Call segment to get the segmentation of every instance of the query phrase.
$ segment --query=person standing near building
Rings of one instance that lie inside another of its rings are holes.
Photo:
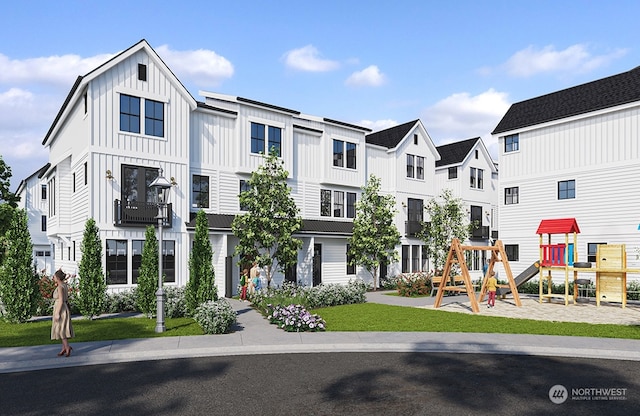
[[[495,272],[492,271],[490,276],[487,281],[488,298],[487,305],[488,308],[491,308],[495,306],[495,302],[497,286],[497,280],[495,277]]]
[[[74,332],[71,320],[71,315],[68,303],[68,286],[66,282],[66,274],[60,269],[55,272],[53,277],[56,287],[53,293],[54,304],[52,317],[51,340],[62,340],[62,350],[56,355],[60,356],[64,355],[68,358],[71,354],[72,348],[68,343],[68,339],[74,337]]]
[[[247,290],[249,282],[249,273],[248,269],[245,268],[242,273],[241,277],[240,278],[241,291],[240,298],[241,301],[246,301],[247,295]]]

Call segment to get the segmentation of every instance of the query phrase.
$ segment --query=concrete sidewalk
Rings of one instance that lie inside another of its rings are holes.
[[[6,373],[109,363],[211,356],[295,353],[338,352],[432,352],[537,355],[602,359],[619,359],[640,361],[640,340],[553,336],[461,333],[398,332],[343,332],[287,333],[272,325],[248,304],[231,299],[231,303],[238,314],[238,321],[231,334],[198,336],[73,343],[72,357],[56,357],[60,345],[0,348],[0,373]],[[411,299],[377,293],[367,294],[369,302],[418,307],[429,307],[430,298]],[[442,310],[464,308],[464,297],[445,297]],[[572,306],[566,307],[562,306],[565,314],[571,311]],[[501,309],[498,303],[494,310]]]

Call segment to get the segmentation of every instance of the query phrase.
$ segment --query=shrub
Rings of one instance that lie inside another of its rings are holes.
[[[177,318],[184,317],[188,316],[187,306],[185,296],[185,287],[170,287],[165,288],[166,301],[165,304],[165,316],[168,318]]]
[[[206,334],[221,334],[229,332],[232,325],[236,323],[237,315],[235,311],[227,300],[223,298],[221,298],[215,301],[208,301],[202,304],[197,307],[194,315],[194,319],[202,328]]]
[[[406,273],[399,276],[397,280],[397,289],[399,295],[408,297],[426,295],[430,294],[432,287],[431,274],[427,272],[419,272],[415,273]]]
[[[401,277],[401,275],[397,276],[394,276],[381,278],[380,287],[384,290],[394,290],[398,288],[398,281]]]
[[[296,304],[292,304],[287,306],[267,304],[268,320],[288,332],[303,332],[308,331],[312,332],[325,330],[326,322],[318,315],[309,313],[302,305]]]
[[[137,288],[127,289],[127,290],[115,293],[111,293],[107,294],[105,310],[109,313],[130,312],[134,312],[138,311],[137,307],[136,296]]]
[[[39,291],[41,296],[38,301],[38,305],[36,315],[41,316],[47,316],[52,315],[53,311],[53,304],[54,304],[52,296],[54,291],[56,287],[55,282],[49,277],[43,273],[40,278],[38,282]]]
[[[347,285],[337,284],[323,284],[306,290],[306,306],[312,309],[334,306],[349,304],[362,303],[366,301],[367,284],[362,280],[358,279],[348,281]]]

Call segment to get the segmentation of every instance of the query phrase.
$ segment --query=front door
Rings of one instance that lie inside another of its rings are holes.
[[[313,267],[313,287],[320,285],[322,281],[321,278],[322,253],[321,255],[322,248],[322,244],[314,244]]]

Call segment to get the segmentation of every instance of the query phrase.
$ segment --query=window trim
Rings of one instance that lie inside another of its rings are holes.
[[[575,178],[571,180],[559,181],[557,183],[557,200],[561,200],[576,199],[576,183]],[[562,184],[566,186],[564,190],[562,188]],[[571,187],[568,185],[574,185]]]
[[[504,152],[506,153],[510,153],[519,151],[519,135],[518,133],[510,135],[504,136]]]
[[[519,204],[519,186],[515,186],[517,187],[508,187],[504,188],[504,205],[514,205]],[[515,190],[515,192],[512,191]]]
[[[192,174],[192,197],[191,204],[192,208],[210,208],[210,179],[208,175],[204,175]],[[206,194],[205,204],[201,204],[202,199],[202,195],[204,195]],[[206,190],[204,191],[202,190],[203,184],[206,184]]]
[[[448,179],[450,180],[454,179],[458,179],[458,166],[448,167]],[[453,175],[451,174],[454,173]]]

